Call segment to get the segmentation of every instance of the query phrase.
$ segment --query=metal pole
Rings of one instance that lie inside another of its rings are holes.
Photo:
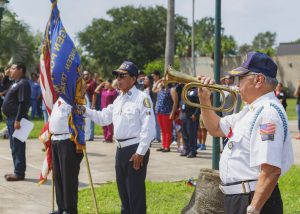
[[[3,15],[4,7],[1,6],[0,9],[0,35],[1,33],[1,27]]]
[[[194,12],[195,4],[195,0],[192,0],[192,45],[191,50],[192,64],[192,68],[193,76],[196,76],[195,63],[194,48],[195,33],[194,30]]]
[[[54,172],[52,167],[52,211],[54,214],[55,206],[54,208],[55,201],[54,203],[55,199],[55,192],[54,177]],[[48,149],[52,149],[50,148],[52,147],[48,148]]]
[[[220,50],[221,44],[221,37],[220,33],[221,23],[221,0],[216,0],[215,3],[215,38],[214,59],[214,80],[215,78],[217,84],[220,84],[220,70],[221,54]],[[220,138],[214,137],[213,140],[213,153],[212,168],[216,170],[220,169],[219,168],[220,150]],[[219,93],[214,93],[213,100],[214,107],[215,106],[220,106],[220,95]]]
[[[94,188],[91,174],[90,169],[89,163],[85,147],[83,150],[84,156],[86,163],[87,170],[90,184],[91,189],[92,193],[92,196],[95,208],[95,213],[98,214],[99,214],[98,209],[96,198]]]

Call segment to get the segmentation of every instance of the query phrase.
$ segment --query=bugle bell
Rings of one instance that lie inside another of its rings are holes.
[[[216,111],[225,112],[230,112],[235,106],[237,102],[237,97],[238,91],[225,86],[216,84],[206,85],[202,83],[195,77],[193,77],[183,73],[177,71],[170,66],[169,66],[165,72],[164,75],[164,81],[165,85],[169,84],[170,83],[180,83],[185,84],[185,85],[182,90],[182,95],[181,93],[182,98],[187,105],[194,107],[208,109]],[[214,91],[220,94],[222,98],[222,102],[220,106],[218,107],[209,106],[191,102],[188,98],[187,95],[188,95],[188,91],[192,88],[203,88],[201,87],[205,87],[212,91]],[[232,102],[228,107],[224,108],[226,100],[226,97],[224,92],[229,92],[232,98]]]

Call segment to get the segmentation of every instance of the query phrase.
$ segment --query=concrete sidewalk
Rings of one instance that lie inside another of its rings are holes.
[[[3,174],[11,173],[13,169],[10,149],[8,140],[0,140],[0,214],[22,213],[39,214],[48,214],[51,210],[51,180],[50,175],[48,182],[40,187],[37,186],[40,171],[44,157],[43,146],[38,140],[28,140],[27,145],[26,153],[27,161],[26,180],[17,182],[6,182]],[[154,151],[161,145],[157,144],[152,145],[150,159],[148,167],[147,179],[154,181],[175,181],[187,179],[192,177],[197,178],[200,168],[211,168],[212,162],[212,153],[211,146],[212,138],[208,136],[207,143],[207,150],[203,152],[198,153],[197,158],[191,159],[183,157],[179,157],[179,153],[176,152],[176,147],[172,148],[172,153],[165,153]],[[93,180],[95,184],[99,184],[115,180],[114,164],[115,152],[115,145],[102,143],[102,139],[97,139],[92,142],[87,142],[87,149]],[[290,121],[289,125],[292,133],[295,158],[295,163],[300,165],[300,141],[294,140],[297,133],[297,121]],[[80,187],[87,187],[89,185],[85,162],[83,160],[81,165],[80,178]]]

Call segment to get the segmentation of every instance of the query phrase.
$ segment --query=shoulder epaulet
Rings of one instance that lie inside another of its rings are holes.
[[[282,121],[284,130],[284,140],[283,144],[284,143],[287,137],[288,128],[288,124],[284,115],[281,108],[277,105],[271,102],[270,105],[270,107],[275,109],[280,117]]]
[[[265,106],[261,106],[255,114],[253,120],[251,121],[250,130],[250,137],[251,139],[252,132],[256,121],[261,112],[263,111],[264,107]]]

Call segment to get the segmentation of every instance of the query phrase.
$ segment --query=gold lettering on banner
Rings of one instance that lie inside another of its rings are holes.
[[[59,51],[64,42],[67,35],[65,29],[63,28],[61,28],[60,32],[59,30],[59,35],[57,37],[54,45],[54,49],[57,51]]]
[[[61,84],[59,85],[53,85],[55,91],[62,94],[65,94],[66,90],[67,81],[67,77],[65,73],[62,73],[61,82]],[[55,78],[52,78],[52,82],[54,79]]]
[[[50,69],[52,71],[55,65],[55,59],[57,56],[58,55],[52,52],[51,56]]]
[[[62,73],[61,82],[61,93],[65,94],[67,81],[67,77],[65,73]]]
[[[71,52],[69,56],[68,57],[67,61],[65,65],[65,69],[68,71],[69,71],[72,64],[75,58],[76,54],[76,49],[73,47]]]

